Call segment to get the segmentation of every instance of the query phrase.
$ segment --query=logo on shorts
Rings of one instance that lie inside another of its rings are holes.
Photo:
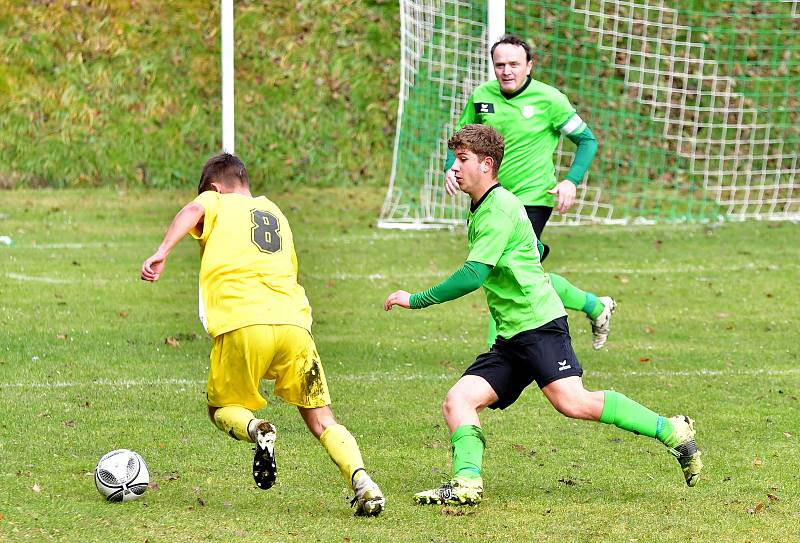
[[[562,371],[571,369],[571,365],[568,365],[566,359],[562,360],[564,361],[559,361],[558,364],[559,368],[557,370]]]

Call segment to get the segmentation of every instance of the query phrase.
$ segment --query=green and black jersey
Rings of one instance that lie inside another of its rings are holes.
[[[555,319],[566,315],[565,310],[542,267],[536,247],[536,238],[522,203],[516,196],[499,185],[494,185],[470,211],[468,218],[468,261],[483,263],[493,268],[483,283],[488,305],[500,336],[510,338],[522,331],[535,329]]]
[[[511,95],[504,94],[496,80],[486,82],[475,89],[460,117],[457,128],[461,129],[468,124],[482,124],[492,126],[505,138],[505,152],[498,177],[502,186],[517,196],[524,205],[554,206],[554,195],[548,193],[556,184],[553,154],[562,133],[567,136],[590,132],[566,96],[553,87],[530,78],[523,87]],[[566,177],[577,185],[582,179],[594,153],[593,149],[584,168],[572,170]]]

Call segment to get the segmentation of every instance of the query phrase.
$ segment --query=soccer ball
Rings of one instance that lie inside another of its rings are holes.
[[[134,500],[142,496],[148,487],[149,479],[149,472],[144,460],[138,453],[125,449],[118,449],[105,454],[99,461],[95,469],[95,482],[97,489],[108,501],[117,502]]]

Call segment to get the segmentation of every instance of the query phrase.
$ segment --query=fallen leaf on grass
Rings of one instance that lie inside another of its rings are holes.
[[[768,499],[772,502],[776,502],[779,501],[779,497],[773,494],[769,493],[767,493],[767,495]]]
[[[153,491],[159,491],[160,489],[160,485],[157,483],[149,483],[147,488]]]
[[[70,428],[74,428],[76,425],[76,421],[74,420],[66,420],[68,421],[64,421],[64,426]]]
[[[755,466],[762,466],[763,464],[763,460],[757,457],[753,459],[752,464]]]
[[[651,358],[647,357],[640,357],[639,362],[642,363],[647,363],[651,361]]]
[[[44,411],[37,414],[38,417],[50,417],[50,415],[48,411]]]
[[[526,447],[522,446],[524,445],[517,444],[513,444],[512,447],[513,450],[523,453],[526,452]]]
[[[649,326],[645,326],[644,331],[645,333],[650,334],[654,333],[654,328],[648,325]]]
[[[59,340],[67,340],[68,336],[67,334],[59,334],[55,337]]]
[[[205,506],[205,501],[200,497],[198,497],[197,501],[200,506]]]
[[[788,432],[785,432],[783,433],[784,437],[788,438],[792,437],[792,434]]]
[[[32,486],[31,490],[34,492],[39,493],[41,492],[41,488],[39,484],[37,483],[36,483]]]
[[[126,318],[129,316],[129,312],[127,311],[119,311],[118,314],[118,316],[122,318]]]
[[[758,502],[755,506],[751,508],[747,508],[747,513],[752,515],[760,513],[764,510],[765,507],[763,502]]]
[[[178,340],[176,338],[172,337],[166,337],[164,343],[167,345],[173,347],[178,347],[180,344]]]

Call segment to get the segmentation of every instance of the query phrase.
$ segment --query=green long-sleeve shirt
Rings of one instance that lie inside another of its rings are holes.
[[[597,150],[597,140],[570,103],[566,96],[553,87],[530,78],[522,88],[510,95],[503,94],[497,81],[490,81],[481,85],[474,90],[460,117],[457,128],[474,123],[492,126],[503,136],[505,143],[505,152],[498,176],[501,185],[519,198],[524,205],[554,206],[554,195],[548,193],[556,184],[553,154],[562,133],[577,145],[575,157],[566,178],[577,185],[581,182]],[[449,155],[446,170],[453,164]]]

